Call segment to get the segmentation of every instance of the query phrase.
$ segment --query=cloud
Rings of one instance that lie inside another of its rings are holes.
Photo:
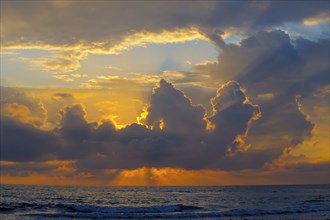
[[[27,93],[21,92],[17,92],[9,96],[5,97],[1,103],[1,113],[4,115],[15,118],[23,122],[32,124],[35,126],[40,127],[46,120],[47,111],[44,106],[40,99],[36,98],[32,95]]]
[[[5,45],[13,45],[18,42],[25,43],[29,42],[35,45],[45,43],[51,45],[76,45],[80,42],[91,48],[103,47],[116,45],[120,41],[135,39],[149,41],[147,33],[162,33],[155,38],[151,37],[152,41],[166,42],[164,31],[173,31],[180,29],[178,33],[171,36],[175,42],[182,39],[180,30],[191,27],[216,27],[222,30],[231,27],[244,28],[268,27],[274,25],[279,25],[285,22],[298,22],[311,17],[316,17],[328,12],[327,9],[328,3],[323,1],[313,2],[299,2],[295,1],[287,2],[266,1],[262,2],[205,2],[152,2],[131,4],[126,2],[111,2],[101,1],[92,4],[88,2],[80,3],[72,2],[65,7],[57,7],[51,2],[31,3],[3,2],[2,7],[6,9],[2,15],[3,24],[5,32],[1,34]],[[188,39],[195,35],[184,33],[184,39]],[[62,16],[57,16],[60,10]],[[237,15],[233,19],[233,12]],[[128,34],[131,38],[125,38]],[[147,21],[152,21],[146,25]]]
[[[125,73],[118,75],[99,75],[94,78],[90,79],[86,82],[81,85],[84,88],[112,89],[124,87],[130,89],[143,90],[150,89],[162,79],[170,81],[177,86],[181,85],[182,87],[187,86],[191,86],[193,85],[206,87],[206,85],[209,79],[209,75],[203,75],[198,72],[178,71],[174,71],[166,70],[159,74],[147,74],[135,72]]]
[[[116,136],[116,130],[114,124],[110,121],[103,121],[99,123],[95,122],[88,122],[86,119],[86,114],[85,107],[80,104],[74,104],[71,106],[65,107],[65,109],[60,112],[61,118],[58,129],[55,131],[63,136],[63,137],[72,139],[81,142],[92,139],[92,140],[99,141],[112,139],[115,134]]]
[[[52,98],[56,100],[67,99],[74,99],[73,95],[69,93],[57,93],[53,94]]]
[[[269,4],[259,15],[254,24],[254,25],[258,26],[262,26],[279,25],[285,22],[300,22],[307,18],[314,16],[317,16],[324,13],[329,13],[324,10],[323,6],[326,7],[329,5],[325,2],[304,2],[296,1],[284,2],[272,1],[263,4]],[[259,6],[256,2],[250,4],[252,5]],[[276,15],[281,14],[281,17]]]
[[[314,184],[325,183],[329,182],[329,161],[323,161],[317,162],[309,161],[305,161],[290,163],[277,168],[272,168],[274,172],[266,174],[280,181],[283,180],[284,184],[288,184],[294,182],[305,182],[309,184]]]
[[[175,86],[185,93],[186,95],[186,96],[191,98],[192,104],[197,105],[199,104],[203,106],[204,107],[207,115],[212,115],[213,111],[211,104],[210,99],[213,98],[215,93],[216,93],[216,89],[212,87],[209,87],[197,85],[179,85],[181,84]]]
[[[48,109],[45,105],[42,99],[33,91],[35,89],[27,89],[16,87],[1,87],[1,98],[0,102],[1,106],[1,114],[10,117],[14,118],[22,122],[32,124],[35,126],[40,127],[48,118]]]
[[[80,62],[81,60],[86,58],[88,54],[85,52],[73,50],[64,50],[66,49],[57,51],[56,55],[54,55],[50,57],[32,58],[22,57],[18,58],[21,60],[30,62],[32,65],[36,67],[55,74],[61,74],[59,75],[54,75],[54,78],[61,79],[65,81],[73,81],[73,79],[68,77],[70,76],[64,73],[68,73],[73,72],[80,68]],[[83,75],[77,74],[71,74],[71,77],[75,78],[79,78]]]
[[[28,176],[32,174],[38,173],[39,174],[48,174],[55,170],[56,166],[52,164],[30,162],[12,163],[14,162],[8,163],[2,162],[1,165],[1,171],[2,175],[6,175],[23,176]]]
[[[86,2],[82,4],[73,3],[68,7],[59,9],[48,2],[37,4],[24,5],[27,7],[19,7],[23,5],[4,3],[3,6],[9,11],[2,16],[5,20],[4,24],[7,30],[4,36],[6,40],[10,41],[15,39],[17,35],[16,31],[25,32],[30,41],[49,42],[47,43],[73,45],[80,41],[85,42],[88,47],[100,48],[110,46],[115,39],[125,39],[124,33],[128,33],[132,36],[137,36],[132,38],[140,40],[146,37],[145,33],[150,32],[150,29],[155,30],[151,32],[160,32],[163,30],[158,25],[169,18],[168,24],[166,29],[175,29],[171,25],[176,19],[169,16],[170,15],[183,17],[187,16],[191,17],[208,12],[212,8],[203,7],[195,8],[195,6],[202,6],[202,4],[192,5],[185,3],[176,3],[164,4],[159,2],[144,4],[137,3],[132,5],[125,2],[111,3],[102,1],[92,5]],[[39,20],[39,23],[33,13],[43,12],[47,11],[47,16],[39,13],[45,20]],[[47,23],[49,16],[54,18],[60,9],[62,12],[62,16]],[[188,11],[175,7],[182,4],[193,11]],[[152,18],[156,19],[154,23],[150,23],[148,26],[142,24]],[[15,14],[19,22],[13,23],[12,16]],[[186,17],[184,22],[182,19],[181,22],[186,24],[190,22]],[[75,28],[84,24],[85,29]],[[181,36],[180,34],[175,34],[173,38]],[[191,38],[191,35],[185,35],[185,38]],[[73,17],[79,18],[74,21],[71,18]],[[115,18],[121,18],[119,23]],[[88,19],[90,15],[95,19]],[[123,7],[127,9],[122,13]],[[153,11],[158,11],[157,16]],[[50,32],[52,36],[48,35],[46,34]],[[40,33],[42,27],[44,31]],[[125,44],[121,47],[126,47]]]
[[[169,83],[164,80],[160,80],[158,88],[155,88],[151,97],[150,105],[147,110],[148,114],[146,118],[146,124],[156,129],[160,129],[166,132],[181,133],[200,133],[205,130],[206,126],[206,121],[204,120],[205,112],[202,106],[193,106],[190,101],[181,91],[174,89],[172,84]]]
[[[108,69],[118,71],[120,72],[124,70],[123,69],[119,67],[112,65],[108,65],[104,68]]]
[[[62,75],[55,74],[57,75],[53,75],[53,78],[57,79],[62,80],[65,82],[71,82],[75,80],[72,78],[71,79],[69,75],[60,74]]]
[[[232,166],[238,167],[240,163],[244,167],[255,164],[263,163],[267,160],[270,161],[282,154],[284,149],[298,146],[306,139],[311,138],[314,125],[300,108],[301,103],[298,97],[304,93],[303,84],[310,84],[302,79],[306,79],[304,72],[310,63],[307,59],[300,55],[302,49],[297,49],[292,44],[289,36],[280,30],[276,30],[268,32],[261,31],[252,36],[242,40],[239,45],[231,44],[223,44],[219,45],[222,50],[217,63],[206,63],[203,70],[202,64],[198,66],[198,70],[210,74],[212,79],[222,82],[230,80],[234,80],[240,83],[246,89],[246,93],[250,100],[259,106],[261,113],[261,118],[251,124],[249,135],[247,136],[246,143],[252,146],[249,151],[236,158],[230,158],[234,160]],[[327,65],[323,64],[324,70],[328,71]],[[255,158],[254,155],[260,155]],[[229,164],[229,160],[225,163]]]
[[[320,13],[320,14],[314,17],[307,18],[303,20],[304,25],[309,26],[320,25],[318,24],[325,23],[329,23],[330,21],[329,13]]]
[[[328,49],[330,45],[329,43],[329,39],[320,39],[316,42],[300,38],[294,42],[295,47],[299,55],[304,59],[305,63],[302,72],[304,80],[303,85],[303,96],[309,96],[314,95],[325,89],[325,87],[329,86],[329,74],[330,66],[329,61],[330,57]]]
[[[189,169],[199,169],[203,168],[222,169],[218,162],[229,154],[234,155],[236,149],[232,148],[236,141],[237,137],[245,138],[250,122],[256,119],[257,107],[249,103],[246,96],[236,82],[229,82],[221,87],[212,102],[214,112],[212,117],[206,118],[205,111],[202,106],[192,104],[185,94],[166,81],[162,79],[153,91],[145,120],[145,125],[133,123],[121,129],[117,129],[111,121],[95,122],[88,122],[86,118],[87,113],[81,104],[75,104],[66,107],[60,112],[61,118],[55,130],[44,131],[4,116],[2,134],[7,137],[1,147],[6,150],[10,145],[12,150],[5,153],[2,160],[17,161],[43,161],[51,159],[75,161],[77,170],[83,172],[97,173],[109,169],[134,169],[144,167],[179,167]],[[207,131],[207,123],[213,123],[214,127]],[[70,97],[70,95],[59,93],[58,97]],[[30,152],[25,154],[20,152]],[[18,134],[21,138],[17,139]]]
[[[46,177],[46,179],[53,178],[62,179],[61,183],[65,179],[79,179],[80,181],[84,180],[84,181],[93,179],[95,180],[96,176],[98,181],[112,181],[123,171],[119,170],[93,170],[93,172],[89,172],[85,170],[77,172],[76,165],[75,161],[57,160],[51,160],[44,162],[20,162],[0,161],[2,175],[5,179],[6,176],[16,177],[34,178],[37,176],[42,177]]]
[[[87,74],[72,74],[70,75],[74,78],[86,78],[87,76]]]
[[[50,160],[55,158],[58,150],[61,145],[53,133],[41,130],[29,124],[22,123],[12,118],[2,115],[1,116],[1,157],[0,155],[1,160],[8,161],[24,162],[33,161],[41,161]]]
[[[86,114],[85,110],[82,105],[78,104],[74,104],[73,106],[67,107],[62,111],[60,111],[61,118],[60,122],[60,126],[58,130],[57,131],[65,137],[71,138],[69,139],[79,140],[83,141],[86,137],[88,139],[91,134],[91,130],[94,125],[95,124],[89,124],[86,120]]]
[[[230,81],[224,85],[217,91],[217,95],[211,101],[214,113],[210,120],[214,124],[214,128],[213,132],[216,143],[227,143],[222,147],[224,151],[234,152],[238,150],[245,150],[243,149],[238,149],[239,147],[243,147],[244,143],[242,137],[247,135],[248,127],[251,122],[260,118],[261,116],[259,108],[249,102],[247,97],[242,91],[239,84],[233,81]],[[241,141],[237,138],[241,138]],[[226,147],[230,146],[230,148]]]
[[[307,24],[317,24],[324,21],[328,14],[328,5],[327,1],[301,2],[295,1],[285,2],[269,1],[257,2],[253,1],[243,2],[212,1],[206,2],[183,2],[177,1],[169,2],[140,2],[132,4],[125,2],[114,2],[100,1],[92,4],[88,2],[81,3],[71,2],[62,7],[51,2],[33,3],[2,2],[2,7],[6,9],[1,15],[3,29],[1,33],[2,49],[7,51],[21,49],[37,49],[55,51],[55,56],[32,59],[28,58],[32,63],[48,71],[63,74],[77,70],[80,66],[80,61],[90,54],[117,54],[137,46],[144,46],[150,43],[167,43],[182,42],[199,39],[206,40],[216,43],[221,42],[216,38],[217,34],[227,38],[229,33],[238,33],[249,34],[255,31],[281,25],[287,22],[303,22]],[[236,14],[235,19],[230,15]]]
[[[79,60],[75,60],[60,58],[37,58],[39,59],[35,59],[31,60],[32,64],[33,64],[47,71],[49,71],[57,73],[61,73],[72,72],[80,68],[80,64]]]
[[[252,169],[258,170],[267,168],[272,161],[280,157],[284,149],[298,144],[301,140],[290,139],[290,135],[295,138],[305,138],[311,130],[304,123],[309,123],[302,113],[298,114],[295,106],[285,106],[291,110],[284,114],[281,106],[273,110],[279,114],[273,117],[292,117],[289,123],[302,123],[291,125],[279,119],[278,125],[268,117],[263,123],[270,124],[274,129],[274,133],[256,133],[261,131],[256,125],[269,110],[253,104],[247,94],[249,90],[243,90],[237,82],[231,81],[221,86],[211,100],[212,112],[208,118],[203,108],[193,105],[187,96],[165,80],[161,80],[153,92],[149,107],[147,111],[151,124],[144,125],[133,123],[117,130],[113,123],[108,121],[98,122],[88,122],[86,118],[86,112],[82,104],[74,104],[63,109],[58,127],[53,130],[43,131],[37,128],[2,115],[1,134],[3,138],[1,144],[1,161],[13,161],[18,164],[4,166],[5,173],[9,175],[17,175],[22,176],[47,173],[75,178],[81,175],[88,179],[98,177],[104,180],[112,180],[121,174],[123,169],[135,169],[153,167],[169,167],[193,170],[209,169],[231,171],[235,175],[240,175],[241,170],[248,173]],[[293,165],[280,168],[285,171],[277,171],[268,178],[291,176],[299,167]],[[50,160],[71,161],[70,165],[60,166],[46,163]],[[154,122],[158,122],[163,119],[164,126],[162,130],[148,127]],[[284,142],[278,135],[285,135],[276,129],[283,129],[283,125],[289,128]],[[71,97],[70,93],[54,94],[59,97]],[[311,171],[319,166],[311,166],[307,165],[300,167],[304,170],[308,166]],[[206,130],[207,123],[212,123],[210,129]],[[320,173],[324,173],[324,166],[321,167]],[[274,147],[271,142],[281,144]],[[304,126],[307,134],[302,134]],[[293,180],[301,177],[297,175]],[[305,171],[306,175],[312,173]],[[185,121],[190,117],[191,121]],[[166,122],[169,126],[165,128]],[[296,131],[290,129],[295,127]]]

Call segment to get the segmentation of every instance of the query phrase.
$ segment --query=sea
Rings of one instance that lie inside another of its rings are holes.
[[[153,186],[146,187],[116,186],[56,186],[34,185],[2,185],[0,187],[0,219],[85,219],[227,219],[301,219],[316,220],[330,219],[330,185],[298,185],[264,186],[181,186],[177,187]]]

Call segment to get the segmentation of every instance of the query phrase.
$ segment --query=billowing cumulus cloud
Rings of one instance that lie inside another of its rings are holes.
[[[260,112],[258,106],[255,106],[249,102],[245,94],[242,92],[239,84],[233,81],[231,81],[221,87],[217,92],[217,96],[211,100],[214,112],[214,113],[210,120],[214,125],[215,127],[213,132],[216,143],[228,143],[232,142],[230,148],[226,148],[230,145],[223,146],[223,149],[230,152],[234,152],[238,150],[245,150],[243,149],[237,149],[244,146],[243,138],[247,133],[247,129],[250,122],[259,118],[260,116]]]
[[[212,100],[213,114],[210,118],[206,117],[204,107],[193,105],[183,92],[175,88],[171,83],[161,80],[153,92],[144,125],[133,123],[119,130],[115,128],[114,124],[108,121],[100,122],[87,122],[86,117],[86,112],[82,104],[75,104],[60,111],[61,118],[56,128],[51,131],[44,131],[4,116],[2,134],[4,138],[2,146],[5,149],[11,146],[11,150],[2,155],[2,160],[9,161],[42,161],[51,159],[76,161],[77,170],[95,173],[107,169],[132,169],[144,167],[177,167],[189,169],[197,169],[206,168],[221,169],[220,161],[229,155],[234,156],[238,149],[233,148],[239,137],[243,140],[247,133],[251,121],[256,120],[259,113],[257,106],[252,105],[242,91],[238,83],[230,82],[224,85],[219,89],[217,94]],[[17,140],[17,134],[22,138]]]
[[[59,142],[55,135],[52,133],[38,129],[33,126],[32,125],[20,122],[12,118],[7,116],[1,115],[1,160],[8,161],[16,161],[20,162],[35,161],[43,161],[47,160],[54,159],[58,150]]]
[[[303,85],[308,85],[313,81],[307,80],[305,76],[313,63],[307,57],[309,53],[302,55],[301,40],[296,43],[298,50],[293,46],[288,35],[281,31],[276,30],[269,32],[261,31],[252,36],[241,41],[239,45],[231,44],[224,44],[218,45],[222,50],[217,63],[205,63],[204,70],[202,65],[197,66],[197,70],[210,74],[214,80],[224,81],[232,79],[240,83],[244,88],[248,88],[246,92],[252,102],[259,106],[261,113],[261,118],[251,125],[250,132],[247,138],[247,143],[252,144],[253,148],[245,154],[242,154],[240,160],[232,163],[239,166],[241,160],[242,168],[259,162],[257,158],[253,159],[254,163],[250,160],[257,154],[261,164],[263,159],[270,161],[282,154],[284,149],[289,149],[300,144],[307,138],[311,138],[314,125],[302,111],[299,97],[306,92]],[[309,73],[308,75],[321,77],[325,77],[329,70],[329,65],[323,62],[319,70],[315,73]],[[247,155],[247,162],[243,159]],[[318,48],[314,44],[315,51]],[[323,83],[328,84],[327,80]]]
[[[191,102],[181,91],[174,89],[172,84],[168,83],[164,80],[161,80],[158,88],[154,89],[148,109],[148,114],[146,120],[147,125],[151,126],[157,129],[161,129],[167,132],[180,133],[200,133],[204,131],[206,127],[206,121],[204,120],[205,110],[200,106],[192,106]]]

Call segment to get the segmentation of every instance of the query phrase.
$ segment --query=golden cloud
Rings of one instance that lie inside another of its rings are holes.
[[[330,22],[330,18],[328,13],[322,13],[317,16],[308,18],[303,20],[303,24],[307,26],[313,26],[318,25],[324,23],[328,23]]]
[[[6,51],[6,53],[16,50],[28,50],[35,49],[40,50],[53,51],[56,55],[49,57],[33,58],[19,58],[22,60],[29,61],[36,67],[54,73],[67,73],[75,71],[79,69],[81,60],[87,58],[88,54],[119,54],[134,47],[144,47],[148,44],[155,44],[178,43],[200,39],[201,40],[208,40],[205,36],[201,34],[198,28],[194,27],[184,29],[166,30],[158,32],[151,32],[143,31],[134,33],[116,42],[104,41],[89,42],[79,41],[77,43],[69,45],[53,45],[42,42],[31,42],[27,43],[13,42],[8,42],[4,45],[2,45],[2,51]],[[108,66],[109,69],[120,70],[118,67]]]
[[[45,117],[41,117],[34,112],[31,111],[27,106],[15,103],[6,103],[2,106],[1,110],[3,115],[8,116],[14,118],[19,121],[28,124],[30,124],[36,127],[40,127],[41,126],[45,123],[46,119]],[[47,111],[44,109],[43,109],[43,110]]]

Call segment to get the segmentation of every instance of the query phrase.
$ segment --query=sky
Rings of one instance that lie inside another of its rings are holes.
[[[2,0],[1,5],[1,125],[0,184],[108,185],[249,185],[272,184],[310,184],[329,183],[330,140],[329,95],[330,90],[329,79],[329,1],[100,1],[32,1],[12,1]]]

